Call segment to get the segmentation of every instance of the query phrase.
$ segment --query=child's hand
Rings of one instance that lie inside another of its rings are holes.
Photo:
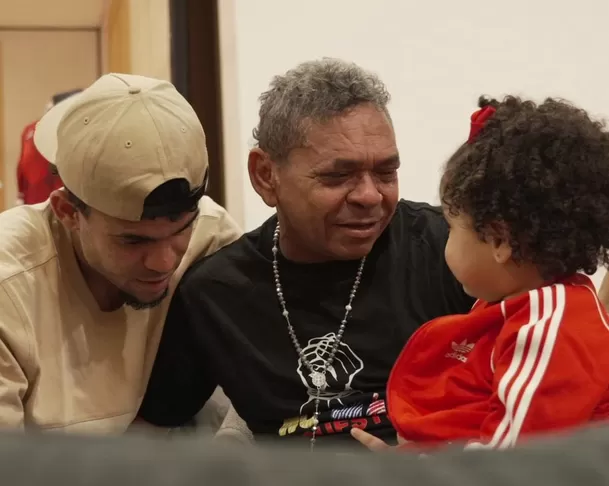
[[[351,428],[351,435],[358,441],[370,450],[376,452],[385,451],[393,448],[382,440],[367,432],[361,429],[357,428]]]

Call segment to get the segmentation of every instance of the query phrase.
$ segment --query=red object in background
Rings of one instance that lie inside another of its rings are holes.
[[[21,153],[17,168],[18,189],[22,200],[24,204],[35,204],[43,202],[47,200],[53,190],[60,188],[64,185],[59,177],[51,172],[51,168],[49,163],[39,152],[35,147],[33,136],[37,121],[25,127],[22,133],[21,140]]]

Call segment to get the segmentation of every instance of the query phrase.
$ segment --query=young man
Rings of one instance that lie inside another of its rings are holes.
[[[0,241],[0,426],[87,432],[123,432],[133,421],[145,390],[169,304],[169,298],[187,267],[197,258],[213,252],[238,238],[241,232],[224,210],[204,195],[207,180],[208,162],[203,129],[192,107],[168,82],[132,75],[112,74],[104,76],[83,92],[55,106],[40,120],[35,133],[35,144],[43,156],[54,164],[66,188],[53,191],[48,201],[39,205],[18,207],[0,214],[2,237]]]

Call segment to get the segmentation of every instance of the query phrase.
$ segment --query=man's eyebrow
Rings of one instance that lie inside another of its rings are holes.
[[[395,154],[376,163],[375,166],[399,166],[401,161],[399,155]]]
[[[110,235],[112,236],[124,239],[141,242],[150,242],[157,241],[157,239],[148,236],[136,234],[128,233],[119,233],[121,234]],[[195,222],[199,215],[199,211],[197,210],[194,216],[186,223],[182,227],[177,230],[170,236],[174,236],[182,232],[190,226]]]

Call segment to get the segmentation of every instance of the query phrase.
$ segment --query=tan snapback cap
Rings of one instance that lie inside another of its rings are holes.
[[[189,185],[184,194],[174,195],[186,201],[167,200],[166,205],[178,207],[191,207],[203,195],[207,178],[208,162],[205,135],[201,124],[192,107],[170,82],[142,76],[112,73],[103,76],[87,89],[59,103],[42,117],[35,130],[34,143],[42,155],[55,165],[66,188],[88,205],[103,213],[123,220],[138,221],[144,217],[147,197],[157,188],[170,180],[181,179]]]

